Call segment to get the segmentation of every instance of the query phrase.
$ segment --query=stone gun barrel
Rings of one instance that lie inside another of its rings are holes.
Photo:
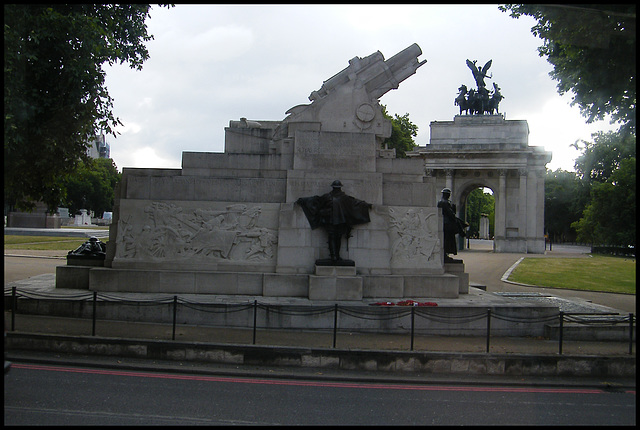
[[[405,49],[384,62],[386,70],[382,73],[371,80],[366,85],[372,97],[376,98],[380,97],[392,89],[397,89],[400,83],[415,73],[419,67],[425,64],[427,60],[419,62],[417,57],[423,54],[418,45],[415,43]]]
[[[340,86],[345,85],[356,79],[363,83],[366,90],[372,98],[376,99],[392,89],[397,89],[400,83],[416,72],[417,69],[427,61],[418,62],[417,57],[422,54],[420,47],[415,43],[407,48],[385,61],[383,55],[378,51],[364,58],[356,57],[349,61],[350,65],[323,83],[320,89],[311,93],[309,97],[311,101],[323,98]]]
[[[418,68],[427,62],[427,60],[420,61],[419,63],[417,57],[423,54],[420,48],[415,42],[414,44],[395,55],[385,62],[394,75],[398,75],[397,77],[399,81],[403,81],[410,76],[415,73]]]

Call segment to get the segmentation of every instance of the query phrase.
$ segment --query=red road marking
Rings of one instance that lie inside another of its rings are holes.
[[[246,383],[253,384],[321,387],[344,388],[390,389],[407,390],[438,391],[463,391],[486,392],[557,393],[600,394],[605,390],[597,389],[575,388],[547,388],[525,387],[504,387],[482,386],[478,387],[468,386],[443,386],[399,384],[382,384],[374,383],[370,384],[343,382],[302,381],[280,380],[214,376],[173,374],[114,370],[83,368],[65,367],[12,363],[12,368],[77,373],[137,377],[198,381],[217,382]],[[634,390],[625,393],[635,394]]]

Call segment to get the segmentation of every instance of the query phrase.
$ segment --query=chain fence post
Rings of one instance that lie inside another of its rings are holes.
[[[16,286],[12,287],[12,303],[11,324],[11,331],[15,331],[15,316],[17,309],[17,305]]]
[[[176,327],[177,313],[177,295],[174,295],[173,302],[173,312],[172,331],[172,340],[175,340]]]
[[[410,351],[413,351],[414,349],[414,334],[415,326],[414,328],[415,313],[415,309],[412,305],[411,310],[411,336]]]
[[[254,300],[254,304],[253,321],[253,336],[252,341],[254,346],[256,343],[256,338],[257,318],[257,300]]]
[[[489,353],[490,349],[490,342],[491,322],[491,309],[487,309],[487,318],[486,339],[486,353]]]
[[[632,355],[633,339],[633,327],[634,315],[633,313],[629,313],[629,355]]]
[[[564,312],[560,310],[559,315],[559,355],[562,355],[563,339],[563,330]]]
[[[95,291],[93,292],[92,307],[92,336],[95,336],[96,330],[96,312],[97,292]]]
[[[333,337],[333,348],[336,348],[337,325],[338,305],[337,302],[334,306],[334,318]]]

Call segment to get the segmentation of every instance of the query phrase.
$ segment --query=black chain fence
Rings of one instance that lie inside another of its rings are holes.
[[[336,339],[339,329],[339,316],[343,319],[361,320],[390,321],[410,317],[410,350],[414,351],[414,339],[416,328],[416,318],[443,324],[466,324],[486,320],[486,352],[490,353],[491,327],[492,321],[503,321],[515,324],[534,324],[558,322],[559,326],[558,341],[558,353],[562,354],[565,323],[587,326],[620,325],[628,325],[628,354],[633,352],[635,314],[622,315],[607,313],[571,313],[559,311],[557,314],[538,317],[518,317],[490,309],[472,309],[463,315],[443,315],[428,303],[405,301],[405,305],[393,306],[357,306],[335,305],[304,307],[285,305],[261,304],[256,300],[252,303],[237,304],[207,303],[197,302],[176,296],[163,298],[129,300],[104,293],[90,292],[75,295],[53,296],[32,290],[18,291],[17,286],[5,290],[5,311],[11,311],[10,331],[15,331],[15,317],[19,312],[18,299],[30,301],[52,301],[62,303],[84,303],[83,309],[90,309],[90,316],[82,311],[75,312],[78,318],[92,318],[92,337],[96,334],[97,312],[97,303],[117,303],[122,306],[136,306],[141,315],[137,322],[146,322],[143,308],[162,306],[159,323],[167,324],[171,320],[173,341],[176,337],[179,310],[189,309],[191,316],[195,313],[217,314],[219,323],[215,326],[224,327],[233,327],[232,314],[252,312],[253,322],[252,328],[253,332],[252,341],[256,345],[257,329],[268,330],[269,321],[287,319],[291,326],[295,326],[295,319],[305,320],[306,324],[298,325],[309,329],[312,325],[308,321],[332,314],[333,318],[333,348],[336,348]],[[262,313],[263,326],[258,327],[258,312]],[[67,311],[62,315],[56,315],[55,306],[51,316],[68,316]],[[361,331],[376,331],[362,326]],[[210,317],[202,319],[209,322],[211,326]]]

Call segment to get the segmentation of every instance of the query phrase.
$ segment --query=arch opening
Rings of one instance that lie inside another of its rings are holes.
[[[493,249],[493,240],[495,233],[495,218],[496,204],[493,189],[481,183],[474,183],[466,185],[460,195],[460,208],[458,211],[458,217],[465,220],[469,225],[467,229],[467,237],[459,237],[458,247],[460,250],[467,249]]]

